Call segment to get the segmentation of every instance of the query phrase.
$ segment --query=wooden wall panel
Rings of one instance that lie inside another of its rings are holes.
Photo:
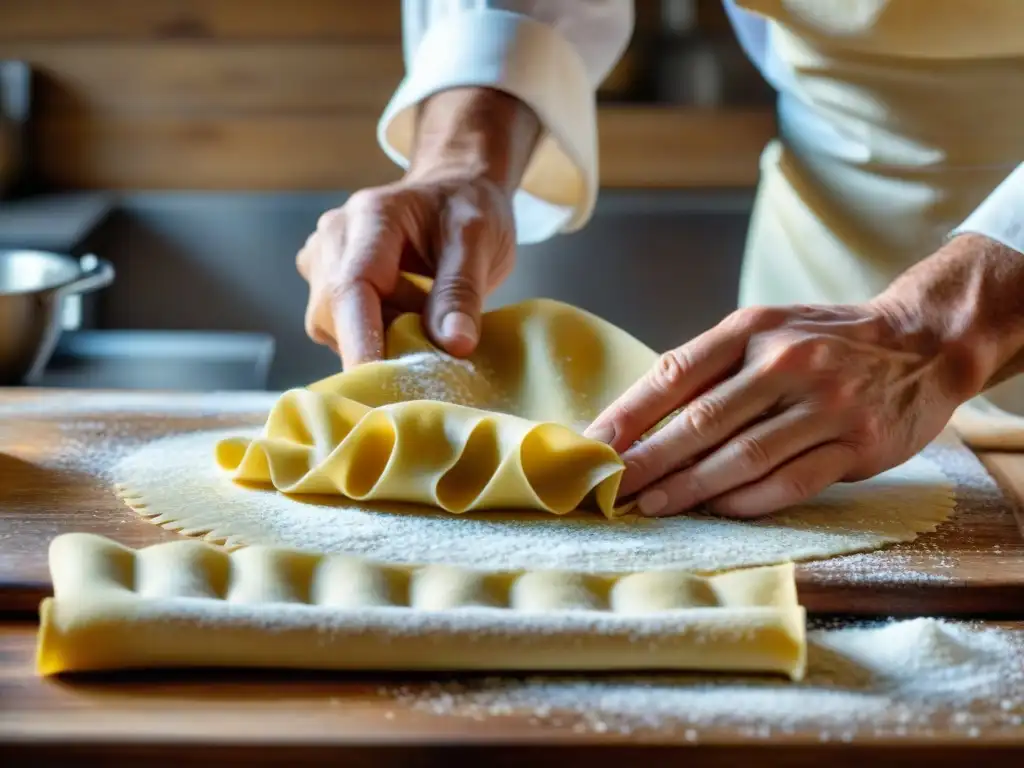
[[[161,114],[173,117],[200,115],[267,113],[272,114],[304,114],[337,111],[381,112],[403,75],[401,47],[395,43],[232,43],[177,42],[154,45],[142,43],[112,44],[7,44],[0,47],[6,57],[30,60],[43,77],[38,106],[42,114],[74,120],[86,114],[117,116],[132,114]]]
[[[400,0],[0,0],[0,41],[56,41],[165,39],[286,40],[400,41]]]
[[[57,188],[168,189],[350,189],[394,180],[399,173],[375,143],[376,120],[402,76],[400,0],[0,0],[0,58],[25,58],[39,71],[34,167],[42,185]],[[652,107],[602,108],[600,120],[602,184],[607,187],[747,186],[756,180],[758,155],[775,128],[769,114],[761,110],[705,111]]]
[[[623,188],[725,187],[754,185],[757,181],[759,158],[766,144],[775,134],[775,122],[773,112],[761,109],[697,110],[654,106],[650,107],[604,107],[599,115],[599,146],[602,186]]]
[[[254,117],[242,116],[183,119],[160,117],[134,117],[75,120],[47,119],[39,125],[41,144],[55,150],[40,157],[41,171],[54,185],[69,188],[146,189],[238,189],[251,190],[300,189],[348,189],[383,183],[398,178],[399,171],[377,146],[375,137],[376,115],[355,113],[347,115]]]
[[[34,166],[42,184],[58,188],[169,189],[292,189],[347,188],[390,181],[399,172],[375,144],[376,120],[402,77],[400,0],[40,0],[0,2],[0,57],[27,59],[37,72]]]
[[[352,114],[245,117],[241,116],[182,119],[131,116],[76,120],[48,119],[39,125],[42,144],[57,150],[40,158],[45,176],[62,187],[129,189],[323,189],[350,188],[392,181],[399,173],[375,143],[376,114]],[[747,186],[756,182],[759,154],[774,131],[772,115],[759,111],[678,111],[662,108],[606,108],[600,113],[601,179],[606,188],[664,188],[702,186]]]

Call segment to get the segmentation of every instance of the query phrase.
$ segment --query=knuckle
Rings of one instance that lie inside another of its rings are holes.
[[[810,392],[813,399],[824,412],[829,413],[848,412],[859,408],[861,387],[859,381],[855,378],[846,379],[837,375],[823,375],[812,382]]]
[[[392,196],[385,190],[378,188],[364,188],[352,193],[340,210],[343,215],[334,221],[340,223],[346,217],[355,217],[361,219],[379,219],[387,216]]]
[[[479,288],[475,281],[465,274],[452,274],[443,277],[439,277],[433,288],[432,295],[437,305],[446,307],[471,305],[480,301],[481,293]]]
[[[773,375],[787,375],[803,369],[803,351],[799,346],[786,341],[777,341],[765,351],[763,367],[766,373]]]
[[[841,359],[841,352],[833,342],[827,339],[811,338],[806,343],[807,347],[806,352],[809,369],[815,373],[827,373],[836,371]]]
[[[639,450],[632,452],[627,462],[630,475],[644,479],[644,485],[664,477],[677,467],[676,455],[667,444],[662,443],[653,445],[648,444],[645,450]]]
[[[364,210],[364,209],[377,207],[380,203],[380,194],[378,190],[373,188],[363,188],[352,192],[345,202],[342,210],[349,209]]]
[[[751,306],[735,310],[726,320],[739,327],[752,330],[765,330],[776,327],[784,322],[786,315],[786,311],[778,307],[762,306]]]
[[[652,369],[649,376],[651,384],[657,389],[664,392],[669,392],[682,386],[692,367],[688,355],[684,349],[678,348],[661,354]]]
[[[741,470],[748,472],[757,472],[770,465],[770,457],[762,441],[754,436],[744,436],[736,439],[733,444],[733,453],[735,462]]]
[[[881,442],[884,429],[882,417],[873,409],[866,407],[860,407],[853,410],[851,414],[851,430],[857,437],[859,443],[867,447],[875,446]]]
[[[702,503],[715,495],[715,490],[708,481],[698,473],[692,472],[685,472],[684,478],[685,497]]]
[[[704,396],[693,402],[684,409],[681,415],[691,432],[700,438],[705,438],[714,434],[723,417],[723,409],[719,401],[709,396]]]
[[[831,413],[848,409],[852,403],[852,388],[840,380],[832,377],[828,377],[809,382],[808,391],[808,396],[822,412]]]
[[[811,496],[811,488],[807,479],[800,475],[794,474],[787,474],[778,479],[778,485],[781,497],[785,500],[786,504],[794,504]]]
[[[332,230],[340,224],[344,217],[344,210],[341,208],[334,208],[323,213],[318,219],[316,230],[321,231]],[[309,242],[307,239],[307,246]]]
[[[625,461],[627,471],[630,475],[634,475],[638,477],[648,478],[658,475],[658,463],[655,459],[657,456],[650,451],[636,451]]]
[[[342,276],[341,278],[327,282],[324,286],[323,291],[324,298],[329,306],[334,306],[344,301],[359,285],[360,280],[352,280]]]
[[[839,352],[830,340],[815,336],[805,336],[797,338],[783,338],[778,341],[772,354],[770,354],[767,366],[770,370],[783,373],[796,373],[820,375],[836,371],[840,358]]]

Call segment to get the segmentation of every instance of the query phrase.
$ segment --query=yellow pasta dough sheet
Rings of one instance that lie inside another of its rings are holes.
[[[352,500],[424,503],[455,513],[492,509],[531,509],[562,515],[584,507],[614,518],[630,513],[632,505],[615,501],[624,465],[612,447],[580,435],[587,424],[652,366],[658,355],[621,329],[582,310],[551,300],[533,300],[489,312],[483,315],[480,346],[468,360],[455,359],[439,351],[425,335],[418,314],[401,315],[389,329],[385,341],[386,361],[364,365],[281,395],[258,437],[223,440],[216,448],[216,462],[238,482],[269,486],[289,494],[339,494]]]
[[[92,534],[65,534],[54,539],[48,554],[55,594],[41,603],[37,662],[40,675],[117,669],[230,667],[341,670],[530,670],[534,671],[687,670],[784,674],[800,680],[806,664],[805,614],[797,599],[792,564],[740,570],[707,577],[664,571],[605,576],[556,571],[484,572],[448,566],[399,567],[341,555],[326,556],[276,548],[252,547],[229,553],[199,542],[184,540],[135,550]]]

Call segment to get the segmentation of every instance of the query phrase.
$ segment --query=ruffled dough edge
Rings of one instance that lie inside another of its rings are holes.
[[[340,396],[297,389],[284,393],[270,414],[260,437],[220,441],[216,450],[217,463],[236,481],[269,485],[288,495],[339,495],[355,501],[380,501],[428,504],[454,514],[491,509],[530,509],[561,515],[594,506],[609,520],[633,512],[634,503],[615,504],[625,464],[611,446],[582,436],[561,425],[548,422],[533,422],[514,416],[436,401],[409,401],[372,408]]]

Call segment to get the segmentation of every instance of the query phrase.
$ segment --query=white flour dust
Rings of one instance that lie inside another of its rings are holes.
[[[570,726],[580,732],[630,732],[667,729],[682,731],[686,740],[699,741],[703,731],[728,726],[753,739],[812,729],[821,741],[846,741],[862,733],[883,737],[952,732],[970,737],[1002,730],[1024,734],[1024,634],[925,618],[871,627],[814,630],[809,633],[809,666],[807,678],[799,684],[764,678],[734,678],[704,675],[678,675],[578,680],[564,677],[492,678],[455,682],[415,684],[381,688],[378,694],[400,706],[441,715],[480,719],[516,715],[535,723]]]
[[[559,518],[546,513],[485,512],[455,515],[423,507],[358,503],[337,499],[288,497],[270,489],[239,487],[214,465],[214,446],[220,438],[240,435],[237,430],[187,434],[153,442],[118,463],[113,477],[126,488],[125,498],[155,522],[231,546],[259,543],[332,553],[349,552],[392,563],[445,563],[485,569],[557,568],[610,572],[671,568],[707,571],[871,550],[888,543],[913,539],[918,532],[931,530],[950,514],[956,502],[952,484],[934,463],[922,456],[867,482],[835,486],[813,501],[773,518],[756,521],[734,521],[699,515],[662,519],[627,519],[610,521],[589,512]]]
[[[385,363],[395,365],[401,375],[395,382],[394,401],[431,400],[493,410],[507,410],[508,396],[496,386],[497,376],[470,360],[457,358],[438,351],[409,354]]]
[[[913,553],[904,552],[895,547],[880,551],[859,553],[816,562],[811,567],[811,571],[817,579],[824,583],[888,584],[897,581],[904,583],[941,583],[950,581],[949,573],[956,567],[956,560],[937,547],[933,548],[915,542]],[[922,566],[926,557],[927,567]]]
[[[52,392],[42,396],[15,391],[0,401],[0,433],[9,432],[13,437],[30,422],[35,433],[46,439],[24,443],[18,441],[16,456],[56,473],[80,473],[106,480],[110,479],[109,470],[117,461],[146,443],[167,434],[195,428],[201,422],[207,429],[212,421],[227,426],[262,422],[281,394],[270,392],[161,393],[145,391],[123,392],[80,392],[57,399]]]
[[[126,414],[145,414],[157,417],[192,416],[196,417],[246,413],[267,413],[280,397],[280,393],[256,391],[193,393],[181,392],[169,393],[139,391],[135,392],[77,392],[57,402],[52,395],[45,397],[14,397],[0,401],[0,419],[11,419],[41,417],[64,420],[69,417],[79,417],[85,414],[95,414],[99,417],[108,418]]]

